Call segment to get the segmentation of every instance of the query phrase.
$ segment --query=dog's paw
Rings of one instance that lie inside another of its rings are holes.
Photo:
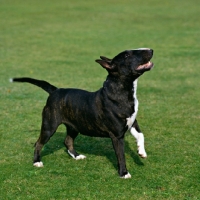
[[[121,177],[121,178],[126,179],[131,178],[131,174],[128,172],[127,174]]]
[[[43,162],[39,161],[41,162],[35,162],[33,165],[33,166],[38,167],[44,167]]]
[[[83,155],[79,155],[74,158],[77,160],[85,159],[87,157]]]
[[[138,147],[138,153],[141,158],[147,158],[147,155],[145,149],[143,148]]]
[[[87,158],[85,157],[87,156],[81,155],[76,156],[68,150],[69,155],[76,160],[79,160]]]

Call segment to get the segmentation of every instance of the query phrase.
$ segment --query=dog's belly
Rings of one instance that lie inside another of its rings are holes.
[[[82,120],[74,121],[73,122],[69,119],[68,119],[63,123],[70,127],[74,129],[77,132],[83,135],[93,137],[103,137],[107,138],[110,137],[110,133],[109,126],[108,128],[105,124],[99,123],[91,123],[88,121],[80,121]]]
[[[102,137],[109,138],[110,137],[108,133],[100,131],[100,132],[96,130],[87,130],[89,129],[85,130],[83,130],[83,129],[79,131],[79,133],[86,136],[95,137]]]
[[[64,123],[70,126],[75,130],[81,134],[88,136],[95,137],[103,137],[108,138],[113,134],[116,136],[122,136],[127,131],[127,127],[124,119],[116,117],[117,118],[112,118],[111,116],[103,117],[105,118],[99,117],[98,113],[94,113],[96,114],[90,112],[89,114],[85,113],[83,117],[82,113],[77,115],[72,116],[66,115],[65,121]],[[122,134],[120,135],[117,134]]]

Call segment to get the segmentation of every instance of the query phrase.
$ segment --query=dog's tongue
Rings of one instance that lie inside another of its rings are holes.
[[[152,68],[153,67],[153,63],[149,61],[149,62],[142,65],[139,65],[136,70],[147,70]]]

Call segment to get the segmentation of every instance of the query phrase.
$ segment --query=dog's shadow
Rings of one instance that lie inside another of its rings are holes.
[[[82,136],[84,135],[79,134],[75,141],[74,147],[78,153],[83,154],[88,154],[100,156],[105,157],[111,162],[113,166],[117,169],[117,161],[114,150],[112,144],[111,139],[107,138],[101,138]],[[45,144],[41,153],[41,156],[44,157],[48,155],[52,154],[59,150],[64,148],[65,147],[64,142],[64,138],[65,140],[66,133],[60,132],[56,132],[54,135],[47,144]],[[140,158],[136,152],[137,150],[136,144],[132,141],[131,144],[134,143],[134,147],[130,146],[130,142],[129,143],[125,137],[125,152],[128,157],[133,159],[133,162],[138,165],[143,166],[144,164],[140,159]],[[136,139],[132,138],[130,138],[134,140]],[[67,154],[67,149],[65,151]]]

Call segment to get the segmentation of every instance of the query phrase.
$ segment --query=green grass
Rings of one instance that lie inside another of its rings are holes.
[[[191,200],[200,198],[200,130],[199,126],[200,114],[200,94],[199,85],[200,75],[199,64],[200,60],[199,51],[200,47],[199,40],[200,31],[199,20],[200,7],[197,0],[160,1],[156,0],[142,1],[134,0],[70,1],[62,0],[58,1],[48,0],[41,1],[9,0],[0,0],[0,125],[0,199],[35,199],[137,199],[141,200],[152,199]],[[8,82],[8,78],[27,76],[46,80],[59,87],[74,87],[94,91],[101,87],[106,75],[106,71],[93,61],[101,55],[112,57],[123,50],[139,47],[150,47],[154,49],[154,58],[155,68],[141,77],[139,81],[138,96],[140,104],[138,116],[138,120],[145,137],[148,158],[144,161],[137,156],[135,141],[129,133],[125,137],[127,166],[133,178],[126,180],[120,179],[117,174],[116,158],[110,140],[80,136],[76,140],[76,149],[87,156],[86,160],[76,161],[69,157],[63,144],[65,136],[65,126],[60,126],[56,133],[42,151],[42,157],[45,167],[41,169],[32,167],[33,146],[39,135],[41,120],[41,112],[48,94],[38,88],[27,84],[12,84]]]

